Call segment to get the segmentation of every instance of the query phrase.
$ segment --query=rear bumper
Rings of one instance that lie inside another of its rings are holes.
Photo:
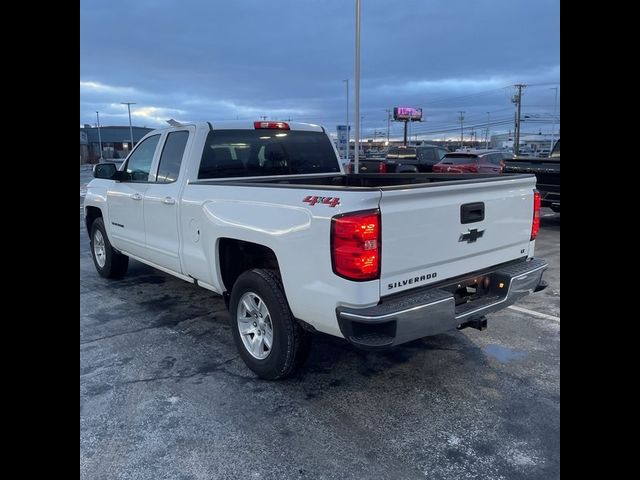
[[[398,297],[375,306],[361,309],[345,307],[337,307],[336,313],[341,332],[348,341],[359,347],[372,350],[384,349],[420,338],[445,332],[474,322],[480,319],[486,314],[505,308],[528,294],[542,289],[547,285],[542,280],[542,275],[547,266],[545,259],[534,259],[517,263],[483,274],[490,277],[492,286],[490,292],[473,301],[456,306],[453,293],[443,288],[434,288]]]

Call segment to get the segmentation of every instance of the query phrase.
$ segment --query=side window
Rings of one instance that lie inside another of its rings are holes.
[[[418,152],[418,156],[421,162],[426,162],[430,163],[435,161],[435,150],[431,148],[427,148],[423,149],[419,149]]]
[[[125,169],[127,181],[135,182],[148,182],[150,170],[154,155],[160,136],[161,135],[155,135],[150,137],[149,137],[137,145],[135,149],[129,157]]]
[[[443,159],[445,154],[449,153],[448,150],[444,149],[438,149],[438,155],[440,162]]]
[[[168,134],[161,154],[158,171],[156,179],[157,183],[171,183],[177,180],[186,145],[189,135],[189,131],[176,131]]]

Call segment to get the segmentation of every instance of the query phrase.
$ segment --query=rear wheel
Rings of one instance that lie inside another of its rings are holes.
[[[102,217],[98,217],[94,221],[91,227],[91,232],[90,241],[92,258],[96,269],[100,275],[106,278],[118,278],[123,276],[126,272],[128,268],[129,257],[118,252],[112,247],[107,236]]]
[[[283,378],[291,374],[305,362],[310,348],[310,334],[304,331],[298,322],[294,319],[287,302],[279,275],[272,270],[255,269],[245,272],[237,279],[232,290],[229,309],[231,316],[233,337],[240,354],[246,365],[261,378],[272,380]]]

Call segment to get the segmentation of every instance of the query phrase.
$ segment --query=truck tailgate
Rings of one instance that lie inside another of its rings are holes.
[[[382,232],[381,269],[380,289],[383,296],[434,283],[527,256],[530,248],[530,238],[533,215],[533,193],[535,186],[535,176],[509,179],[483,180],[476,183],[462,184],[431,184],[427,186],[402,189],[383,189],[380,202]],[[482,209],[485,217],[479,220]]]

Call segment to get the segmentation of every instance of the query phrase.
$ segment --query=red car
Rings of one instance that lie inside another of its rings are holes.
[[[440,162],[433,166],[433,172],[438,173],[502,173],[504,169],[504,153],[499,151],[489,150],[447,153]]]

